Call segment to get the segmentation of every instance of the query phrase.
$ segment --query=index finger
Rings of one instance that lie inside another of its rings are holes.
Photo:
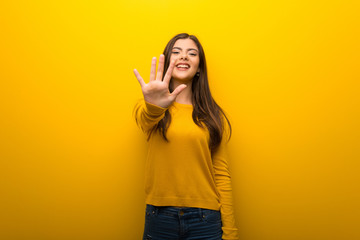
[[[172,72],[174,68],[175,64],[175,60],[172,60],[170,63],[169,67],[168,68],[165,76],[163,81],[167,83],[168,85],[169,83],[171,78]]]

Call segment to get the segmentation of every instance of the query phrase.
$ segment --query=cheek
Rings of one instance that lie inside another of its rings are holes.
[[[170,59],[170,63],[172,60],[176,60],[178,58],[176,56],[172,55],[171,55]]]
[[[194,65],[197,66],[195,68],[197,69],[199,66],[199,62],[196,62],[198,63]]]
[[[200,60],[198,57],[194,62],[195,62],[197,67],[199,66]]]

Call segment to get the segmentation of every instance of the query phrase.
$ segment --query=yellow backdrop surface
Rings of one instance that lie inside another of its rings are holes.
[[[195,0],[172,1],[158,0],[80,1],[76,0],[48,1],[18,1],[4,0],[0,5],[0,240],[98,240],[141,239],[144,221],[144,204],[143,181],[147,142],[132,118],[132,110],[135,103],[142,95],[140,87],[132,71],[135,67],[148,82],[152,56],[160,56],[168,40],[178,33],[185,32],[196,35],[202,43],[207,57],[210,86],[215,99],[227,112],[233,127],[233,135],[229,144],[231,169],[236,219],[242,240],[360,240],[359,226],[360,222],[360,173],[360,103],[359,90],[360,36],[359,1],[261,0],[244,1],[232,0],[215,1]]]

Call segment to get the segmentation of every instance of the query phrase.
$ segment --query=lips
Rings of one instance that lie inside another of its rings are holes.
[[[186,70],[190,68],[190,65],[186,63],[178,63],[176,66],[177,69],[182,71]]]

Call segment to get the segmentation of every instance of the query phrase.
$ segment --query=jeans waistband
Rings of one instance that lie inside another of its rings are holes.
[[[160,213],[164,213],[176,216],[177,215],[182,215],[186,213],[199,214],[200,217],[203,217],[203,214],[207,215],[208,214],[211,212],[219,212],[218,210],[214,210],[201,208],[192,207],[188,207],[168,206],[156,206],[148,204],[146,206],[148,212],[157,215],[160,211]]]

